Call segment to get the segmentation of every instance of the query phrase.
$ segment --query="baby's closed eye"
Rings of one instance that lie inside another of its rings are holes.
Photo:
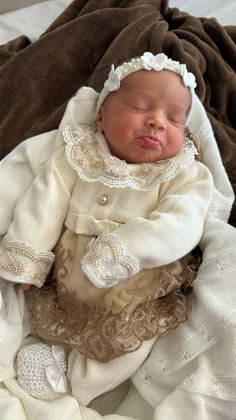
[[[168,114],[167,117],[168,120],[172,123],[180,125],[185,125],[186,120],[186,116],[181,114]]]
[[[127,106],[131,109],[136,110],[134,111],[145,112],[148,110],[147,106],[146,106],[143,104],[127,104]]]

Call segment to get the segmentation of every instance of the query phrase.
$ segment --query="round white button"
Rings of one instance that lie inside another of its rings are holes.
[[[99,196],[97,200],[99,204],[104,205],[108,202],[108,196],[105,194],[103,194]]]

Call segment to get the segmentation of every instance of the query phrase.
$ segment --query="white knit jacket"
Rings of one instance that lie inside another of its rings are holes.
[[[127,279],[144,269],[159,267],[175,261],[187,254],[199,243],[203,232],[206,215],[211,201],[213,189],[212,175],[206,166],[195,160],[196,149],[190,139],[186,139],[182,149],[176,156],[166,161],[132,165],[111,156],[101,133],[95,134],[91,128],[83,125],[62,125],[55,135],[55,141],[61,144],[48,160],[16,204],[13,219],[0,244],[0,276],[7,280],[41,286],[46,278],[54,259],[52,251],[58,240],[64,225],[74,233],[89,235],[97,238],[82,260],[82,268],[96,287],[109,287]],[[70,105],[65,113],[64,120],[72,119],[72,111]],[[7,206],[2,211],[4,220],[10,212]],[[23,169],[18,175],[18,181],[25,174]],[[32,141],[26,144],[26,154],[29,155],[27,147],[31,147]],[[12,153],[13,159],[19,152],[18,148]],[[1,188],[6,189],[5,182]],[[66,147],[63,141],[64,136]]]

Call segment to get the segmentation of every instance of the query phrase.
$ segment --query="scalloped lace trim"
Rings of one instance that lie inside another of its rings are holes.
[[[89,248],[87,253],[82,262],[85,265],[91,270],[95,277],[102,286],[103,287],[111,287],[117,284],[121,281],[124,281],[140,271],[138,260],[132,256],[125,254],[125,250],[121,242],[117,236],[111,233],[102,232]]]
[[[194,161],[197,151],[193,143],[189,137],[185,137],[185,142],[183,148],[175,157],[159,162],[138,164],[132,165],[111,155],[103,150],[99,144],[95,133],[91,127],[85,126],[76,126],[66,125],[62,131],[66,146],[66,153],[67,159],[72,168],[76,171],[82,180],[89,182],[100,182],[109,187],[118,188],[124,188],[128,187],[134,189],[144,191],[152,190],[157,184],[173,179],[184,164]]]
[[[5,236],[0,243],[0,272],[3,277],[5,272],[7,280],[8,276],[8,272],[11,277],[18,282],[29,283],[41,287],[50,270],[54,260],[54,254],[51,252],[37,252],[30,246],[19,241],[8,241]]]

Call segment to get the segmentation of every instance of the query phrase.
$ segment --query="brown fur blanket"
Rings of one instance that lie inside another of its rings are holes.
[[[155,53],[164,52],[172,58],[186,63],[189,70],[196,75],[198,84],[197,93],[204,105],[211,121],[224,163],[234,189],[236,188],[236,26],[223,27],[214,19],[196,18],[175,8],[168,8],[168,0],[75,0],[33,45],[24,35],[0,47],[0,157],[2,158],[24,139],[36,134],[56,128],[59,123],[69,99],[81,85],[89,85],[99,91],[108,73],[111,63],[118,64],[126,59],[149,50]],[[236,208],[233,208],[230,222],[236,226]]]

